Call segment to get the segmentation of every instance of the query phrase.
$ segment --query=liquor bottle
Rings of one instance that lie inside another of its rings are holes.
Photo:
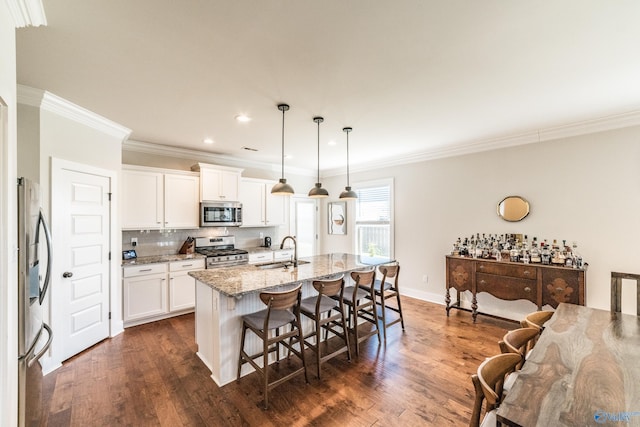
[[[538,248],[537,238],[535,237],[533,238],[532,247],[530,253],[530,259],[531,263],[541,263],[541,256],[540,252]]]
[[[583,261],[582,257],[578,251],[577,246],[577,242],[574,241],[572,247],[572,253],[574,257],[574,268],[581,269],[583,268]]]
[[[517,239],[514,245],[513,244],[510,250],[510,261],[513,262],[518,262],[519,260],[519,258],[520,252],[518,248],[518,244]]]
[[[543,265],[550,265],[551,261],[551,252],[548,246],[548,244],[546,244],[546,238],[544,243],[543,244],[541,252],[541,261]]]

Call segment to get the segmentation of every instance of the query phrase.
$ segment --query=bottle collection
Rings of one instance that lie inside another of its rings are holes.
[[[569,268],[582,269],[586,267],[575,241],[569,247],[564,239],[561,245],[555,240],[550,244],[546,240],[540,241],[535,236],[530,243],[527,235],[514,234],[488,235],[478,233],[468,238],[458,238],[454,245],[450,255],[483,259],[492,259],[500,261],[530,263],[547,265],[564,266]]]

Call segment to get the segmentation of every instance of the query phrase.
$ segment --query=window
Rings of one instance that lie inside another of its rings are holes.
[[[356,253],[360,255],[393,257],[393,251],[393,179],[380,181],[361,183],[354,187],[357,193],[355,221],[355,239]]]

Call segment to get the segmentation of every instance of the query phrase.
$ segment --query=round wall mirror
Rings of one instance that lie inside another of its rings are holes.
[[[520,221],[528,215],[530,210],[529,203],[523,198],[519,196],[508,196],[499,203],[497,207],[497,212],[500,217],[506,221],[515,222]]]

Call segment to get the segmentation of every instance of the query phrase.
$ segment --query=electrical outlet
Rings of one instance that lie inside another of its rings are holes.
[[[428,283],[428,275],[424,274],[426,275],[423,275],[422,280],[424,283]]]
[[[131,245],[135,247],[136,245],[137,247],[138,239],[134,237],[132,238],[131,239]]]
[[[264,238],[264,233],[262,232],[259,233],[259,238],[262,239]]]

